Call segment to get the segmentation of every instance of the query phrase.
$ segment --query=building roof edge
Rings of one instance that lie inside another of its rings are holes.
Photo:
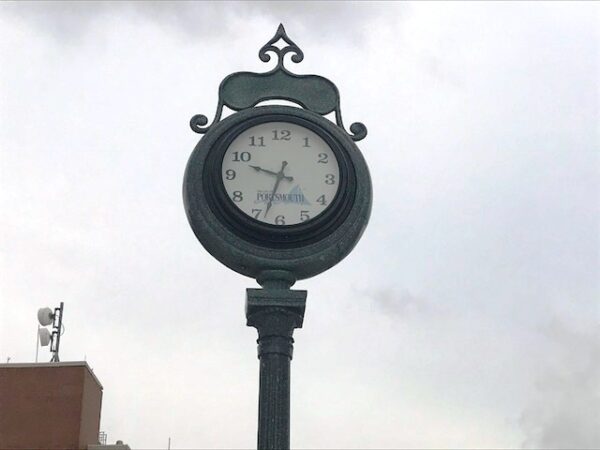
[[[33,362],[27,363],[0,363],[0,369],[8,368],[10,369],[15,368],[42,368],[65,367],[74,367],[81,366],[86,367],[88,371],[99,386],[103,391],[103,387],[91,368],[86,361],[62,361],[60,362],[51,362],[37,363]]]

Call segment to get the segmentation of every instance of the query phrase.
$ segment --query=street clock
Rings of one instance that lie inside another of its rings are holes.
[[[229,75],[220,85],[217,112],[211,125],[204,115],[195,115],[191,121],[192,130],[204,135],[192,153],[185,172],[183,191],[186,214],[194,233],[205,248],[222,263],[241,274],[263,281],[272,278],[286,279],[292,285],[296,280],[310,277],[327,270],[349,254],[360,238],[369,220],[372,197],[371,182],[367,166],[355,142],[364,138],[368,132],[362,123],[354,123],[346,132],[341,117],[339,93],[335,85],[326,78],[315,75],[296,75],[284,67],[284,57],[289,53],[293,62],[302,62],[303,54],[280,26],[275,35],[259,52],[260,59],[267,63],[274,52],[278,59],[276,67],[267,73],[240,72]],[[299,106],[259,105],[268,100],[284,100]],[[224,106],[236,112],[221,120]],[[335,122],[324,117],[333,112]]]

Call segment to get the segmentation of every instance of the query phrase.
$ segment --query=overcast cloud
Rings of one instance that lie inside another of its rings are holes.
[[[600,316],[599,7],[597,3],[362,3],[16,2],[0,4],[0,359],[23,362],[35,359],[36,308],[65,301],[66,332],[61,342],[61,360],[87,360],[105,387],[101,429],[136,448],[165,448],[170,436],[174,448],[248,448],[255,447],[258,377],[254,329],[245,326],[244,289],[257,284],[228,270],[203,250],[187,224],[180,194],[185,163],[199,137],[187,125],[192,114],[214,114],[219,82],[232,71],[267,71],[256,55],[282,21],[306,57],[293,71],[327,76],[340,88],[345,122],[364,121],[370,133],[359,145],[370,167],[374,185],[374,212],[365,236],[348,259],[322,275],[296,284],[309,292],[304,328],[297,331],[292,374],[292,447],[301,448],[600,448],[600,340],[597,329]]]

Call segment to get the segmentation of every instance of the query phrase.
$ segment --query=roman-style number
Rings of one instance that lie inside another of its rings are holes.
[[[303,147],[312,147],[309,144],[309,139],[308,137],[304,137],[304,139],[303,137],[304,143]]]
[[[255,147],[265,147],[264,142],[264,137],[258,137],[252,136],[248,139],[250,139],[250,146]],[[258,141],[258,145],[257,143]]]
[[[318,163],[324,163],[324,164],[328,163],[328,155],[325,153],[319,153],[318,156],[319,158]]]
[[[331,185],[335,183],[335,176],[332,174],[327,174],[325,177],[325,183],[329,185]]]
[[[285,219],[284,215],[277,215],[275,219],[275,224],[278,225],[285,225]]]
[[[310,219],[309,212],[310,211],[305,210],[301,210],[300,215],[300,219],[302,222],[307,220]]]
[[[273,140],[279,140],[290,141],[291,139],[291,132],[288,130],[273,130]]]
[[[248,152],[233,152],[233,161],[235,162],[244,161],[242,162],[247,162],[251,160],[251,154]]]
[[[226,169],[225,175],[227,180],[231,180],[235,179],[236,175],[236,173],[234,170],[230,169],[228,169],[227,171]]]
[[[240,191],[234,191],[233,194],[233,201],[235,202],[239,202],[243,200],[243,193]]]
[[[327,205],[327,201],[325,200],[325,196],[324,194],[319,197],[318,197],[316,201],[320,204],[324,206]]]
[[[254,217],[254,218],[258,219],[262,211],[262,209],[252,209],[252,213]]]

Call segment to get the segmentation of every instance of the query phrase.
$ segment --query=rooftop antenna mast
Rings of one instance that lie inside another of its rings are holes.
[[[60,338],[64,331],[64,326],[62,322],[64,311],[64,303],[60,301],[60,306],[53,309],[47,307],[38,309],[38,320],[41,326],[38,331],[39,342],[42,346],[46,346],[50,345],[50,350],[53,354],[52,358],[50,362],[60,362],[59,356]],[[52,325],[52,332],[50,332],[46,326]],[[36,362],[37,360],[37,350],[36,352]]]

